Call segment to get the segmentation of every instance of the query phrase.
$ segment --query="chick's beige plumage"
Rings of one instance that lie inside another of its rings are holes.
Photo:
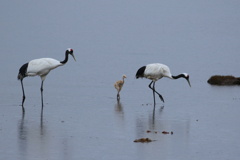
[[[120,94],[119,94],[124,84],[124,79],[127,78],[126,75],[123,75],[122,78],[122,80],[118,80],[120,81],[115,82],[114,87],[116,88],[117,92],[117,99],[120,99]]]

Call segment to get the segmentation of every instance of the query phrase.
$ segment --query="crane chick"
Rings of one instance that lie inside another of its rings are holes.
[[[122,80],[120,80],[116,82],[115,81],[114,87],[116,88],[117,92],[117,98],[119,101],[120,97],[120,94],[119,94],[124,84],[124,79],[127,78],[126,75],[123,75],[122,78]]]

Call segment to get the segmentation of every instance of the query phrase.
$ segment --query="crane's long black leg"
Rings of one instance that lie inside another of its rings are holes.
[[[154,111],[155,109],[155,103],[156,105],[155,100],[155,91],[154,87],[155,83],[154,81],[151,81],[150,85],[149,83],[149,88],[152,89],[153,93],[154,105]],[[151,87],[151,85],[153,82],[153,87]]]
[[[156,106],[155,97],[155,82],[153,82],[153,92],[154,104],[154,112],[155,110],[155,104]]]
[[[118,91],[117,94],[117,100],[120,100],[120,96],[119,92],[121,91]]]
[[[151,85],[153,82],[152,80],[149,85],[149,88],[153,90],[153,87],[152,89]]]
[[[23,81],[22,83],[23,79],[21,79],[21,83],[23,95],[22,100],[22,110],[24,114],[25,112],[24,105],[25,97],[25,91],[24,93]]]
[[[153,81],[149,84],[149,88],[153,90],[154,92],[158,94],[159,98],[164,102],[164,100],[161,94],[156,91],[155,88],[155,81],[152,88],[151,85],[153,82]]]
[[[156,91],[155,91],[159,96],[159,97],[162,101],[163,103],[164,101],[164,100],[161,94],[160,94]],[[155,90],[155,89],[154,88],[154,90]]]
[[[42,81],[40,91],[41,89],[41,95],[42,107],[42,111],[40,112],[43,112],[43,82],[45,81]]]
[[[118,92],[117,96],[117,100],[120,100],[120,94]]]

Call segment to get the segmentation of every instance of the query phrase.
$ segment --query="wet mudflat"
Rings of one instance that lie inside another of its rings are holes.
[[[240,141],[239,113],[240,95],[239,86],[212,86],[207,83],[207,79],[212,75],[218,74],[239,76],[239,60],[240,23],[234,20],[239,19],[238,9],[240,4],[211,2],[199,3],[189,3],[185,0],[182,4],[166,2],[140,2],[136,3],[124,2],[93,3],[69,1],[65,3],[41,2],[37,5],[33,3],[26,4],[22,3],[15,8],[14,12],[5,10],[5,14],[3,26],[5,30],[0,32],[5,36],[1,40],[1,67],[0,136],[0,159],[38,160],[43,159],[84,159],[88,160],[99,159],[131,159],[135,160],[144,159],[177,159],[192,160],[213,159],[224,160],[228,159],[235,160],[239,159]],[[32,77],[24,79],[26,96],[25,107],[26,113],[22,115],[21,104],[22,93],[20,82],[16,79],[19,67],[31,59],[43,57],[51,57],[60,60],[64,59],[64,50],[69,47],[73,48],[77,63],[70,58],[67,64],[50,72],[44,83],[44,113],[41,117],[40,82],[40,77]],[[191,89],[185,80],[181,79],[177,80],[163,79],[156,82],[156,89],[164,96],[165,104],[158,99],[154,113],[152,92],[148,87],[150,81],[145,79],[135,79],[137,68],[152,62],[158,62],[167,64],[174,75],[184,72],[190,73]],[[124,73],[128,75],[121,93],[121,100],[117,101],[115,88],[113,86],[114,82],[120,79]],[[146,143],[138,143],[133,141],[142,138],[147,138],[153,141]],[[43,15],[39,7],[45,9],[47,15]],[[6,2],[3,6],[7,7],[12,2]],[[72,8],[72,12],[68,12],[67,7]]]

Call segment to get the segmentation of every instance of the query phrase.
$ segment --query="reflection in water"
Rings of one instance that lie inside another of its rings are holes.
[[[156,141],[151,144],[152,146],[156,146],[158,147],[153,147],[151,148],[151,152],[161,153],[161,159],[168,159],[169,155],[177,153],[185,153],[189,150],[188,145],[189,147],[189,137],[190,123],[190,119],[184,117],[184,120],[180,115],[180,117],[175,115],[172,117],[165,117],[167,116],[165,115],[169,113],[164,112],[163,107],[159,109],[156,108],[156,110],[152,112],[152,110],[148,108],[144,108],[144,111],[140,113],[137,117],[136,122],[136,135],[135,139],[144,138],[149,138]],[[145,159],[149,159],[148,157],[144,157],[145,153],[149,151],[149,146],[147,145],[139,145],[138,144],[136,153],[138,153],[140,159],[144,158]],[[162,134],[163,130],[169,132],[173,131],[173,135],[169,134]]]
[[[37,125],[33,119],[29,120],[25,115],[26,114],[22,114],[22,116],[18,123],[18,148],[19,155],[21,155],[19,159],[25,160],[28,159],[61,159],[65,160],[70,159],[71,159],[71,151],[69,148],[69,138],[61,134],[62,132],[57,132],[57,130],[50,130],[54,132],[53,133],[52,136],[46,126],[46,121],[44,118],[42,114],[41,113],[40,120],[40,125],[38,119],[37,121]],[[53,141],[55,145],[56,144],[60,144],[53,147],[52,145]],[[56,151],[60,151],[58,155],[55,154]],[[59,136],[58,133],[60,133],[60,134]]]
[[[115,108],[116,112],[120,113],[121,114],[125,113],[123,111],[123,107],[119,99],[118,98],[116,105],[115,103]]]
[[[19,146],[19,152],[23,154],[24,156],[27,151],[27,137],[28,133],[27,130],[28,130],[25,125],[24,116],[25,118],[25,114],[23,111],[21,120],[19,120],[18,129]],[[26,158],[22,157],[20,158],[24,159]]]
[[[141,138],[144,137],[147,130],[154,131],[160,130],[161,126],[159,122],[159,118],[160,120],[161,115],[163,112],[164,106],[161,106],[161,108],[159,110],[154,108],[152,112],[149,112],[149,114],[148,118],[144,117],[146,116],[144,115],[148,113],[142,113],[142,115],[138,116],[136,123],[136,129],[137,137]]]
[[[155,129],[155,104],[154,106],[153,113],[151,114],[149,114],[149,128],[151,129]],[[159,110],[159,117],[162,112],[164,108],[164,106],[161,106]]]
[[[27,131],[27,130],[24,125],[24,120],[25,114],[23,111],[22,116],[22,117],[20,121],[19,120],[19,125],[18,129],[19,133],[19,139],[24,140],[26,139]]]
[[[46,129],[43,122],[43,117],[42,115],[40,119],[39,132],[36,132],[36,128],[30,125],[32,125],[29,121],[25,120],[25,114],[23,111],[21,119],[19,120],[18,127],[18,137],[19,139],[18,143],[19,147],[19,152],[22,154],[21,159],[29,159],[33,155],[36,153],[40,152],[42,152],[37,149],[43,149],[44,151],[44,146],[39,146],[40,142],[43,142],[45,138],[44,138],[46,134]]]
[[[40,135],[43,137],[44,136],[46,131],[45,132],[45,128],[43,122],[43,115],[41,114],[40,127]]]
[[[116,117],[117,121],[115,121],[119,124],[117,125],[123,127],[122,130],[124,130],[124,125],[125,127],[124,120],[124,112],[123,108],[124,108],[121,102],[119,101],[121,100],[117,100],[117,103],[115,105],[115,109]]]
[[[22,117],[20,121],[19,122],[18,133],[19,131],[19,139],[23,140],[27,140],[28,134],[28,129],[26,124],[24,124],[28,122],[24,120],[25,116],[25,113],[22,113]],[[45,128],[43,122],[43,116],[41,116],[40,121],[40,135],[44,136],[45,132]]]

